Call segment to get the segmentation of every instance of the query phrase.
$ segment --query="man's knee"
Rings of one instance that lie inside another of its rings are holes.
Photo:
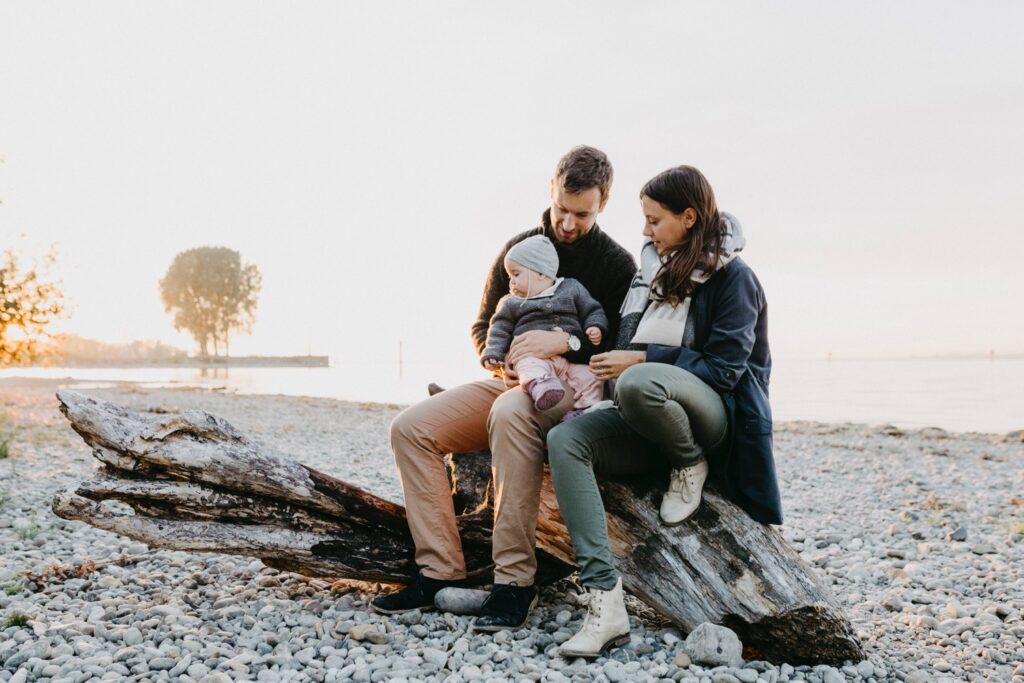
[[[488,416],[487,427],[493,463],[512,467],[515,472],[519,465],[531,464],[531,468],[543,465],[545,457],[544,439],[545,429],[541,422],[530,398],[526,393],[517,388],[503,393],[492,406]]]
[[[404,444],[416,443],[418,440],[419,429],[418,428],[419,422],[414,405],[405,409],[394,418],[391,423],[389,429],[389,440],[393,452],[394,452],[397,458],[401,452],[401,446]]]
[[[533,409],[532,401],[528,394],[518,388],[516,388],[505,392],[494,401],[488,414],[487,423],[488,432],[493,434],[495,429],[502,430],[507,429],[511,426],[527,424],[533,421]]]

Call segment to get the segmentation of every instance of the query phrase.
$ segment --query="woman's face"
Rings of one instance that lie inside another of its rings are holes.
[[[664,255],[670,252],[681,244],[686,233],[696,222],[696,212],[691,208],[687,208],[682,214],[675,214],[658,202],[646,196],[642,196],[641,200],[645,223],[643,231],[644,235],[651,238],[659,255]]]

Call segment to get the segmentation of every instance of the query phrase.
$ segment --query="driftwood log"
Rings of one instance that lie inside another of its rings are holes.
[[[272,567],[312,576],[404,583],[414,575],[413,550],[403,507],[303,465],[275,449],[251,442],[224,420],[199,410],[170,415],[140,413],[72,391],[62,390],[57,393],[62,411],[102,464],[97,477],[59,492],[53,500],[54,513],[161,548],[253,556]],[[687,632],[706,620],[729,626],[764,659],[797,663],[860,661],[865,655],[851,627],[827,589],[775,529],[753,522],[743,511],[708,488],[699,512],[681,526],[667,529],[658,523],[658,504],[666,483],[664,475],[601,481],[613,550],[626,589]],[[489,452],[455,455],[450,462],[453,494],[469,574],[479,584],[491,580],[490,532],[492,519]],[[572,549],[549,480],[545,477],[537,535],[538,583],[550,583],[574,571]]]

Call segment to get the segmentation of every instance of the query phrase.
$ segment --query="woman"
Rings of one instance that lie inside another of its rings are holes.
[[[738,220],[718,210],[710,184],[696,168],[683,166],[667,170],[649,181],[640,193],[645,221],[641,266],[624,303],[616,350],[593,357],[590,365],[599,379],[614,380],[615,408],[587,413],[550,431],[547,440],[552,483],[573,544],[588,612],[580,631],[560,647],[562,655],[592,657],[630,640],[620,577],[614,567],[603,506],[594,473],[631,474],[671,467],[670,483],[659,512],[666,525],[679,524],[696,511],[709,467],[720,489],[760,523],[781,523],[781,508],[772,455],[771,414],[767,396],[770,363],[764,293],[756,277],[738,255],[745,242]]]

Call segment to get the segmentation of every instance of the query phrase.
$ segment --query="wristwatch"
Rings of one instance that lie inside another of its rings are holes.
[[[579,351],[581,347],[581,342],[579,338],[574,335],[569,334],[567,342],[568,351],[573,351],[571,352]]]

